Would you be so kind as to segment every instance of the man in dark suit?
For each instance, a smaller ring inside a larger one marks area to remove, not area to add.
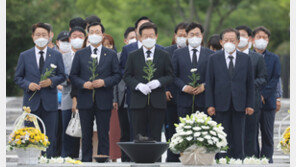
[[[139,29],[141,25],[147,22],[152,22],[148,17],[144,16],[142,17],[140,17],[135,23],[136,36],[137,40],[136,42],[126,45],[122,48],[122,50],[120,58],[120,70],[122,75],[123,75],[128,56],[130,53],[141,48],[142,47],[142,43],[140,39]],[[130,130],[132,133],[133,129],[132,118],[132,113],[130,109],[129,110],[130,98],[131,91],[127,86],[127,92],[126,99],[128,106],[128,113],[130,126]],[[162,46],[156,44],[156,48],[159,48],[164,49]],[[130,140],[133,140],[133,135],[131,132]]]
[[[20,54],[15,74],[15,83],[21,87],[24,91],[23,102],[23,106],[30,106],[32,113],[38,116],[42,119],[45,124],[46,130],[46,134],[50,142],[50,145],[46,152],[48,158],[52,157],[56,155],[56,147],[57,143],[56,141],[58,121],[58,109],[57,90],[57,86],[61,83],[66,79],[64,71],[64,66],[62,56],[59,52],[49,48],[47,46],[49,38],[50,28],[43,23],[37,23],[32,26],[32,38],[36,46]],[[41,76],[45,73],[46,69],[52,68],[52,65],[56,66],[51,76],[45,80],[40,81]],[[33,95],[36,91],[36,93],[33,97]]]
[[[70,82],[78,88],[77,103],[78,101],[77,107],[79,111],[82,131],[82,162],[92,162],[92,143],[93,125],[94,115],[96,118],[96,122],[98,130],[98,138],[99,142],[98,147],[98,153],[99,157],[107,157],[109,154],[109,130],[110,120],[113,98],[113,86],[120,82],[121,76],[120,74],[117,56],[115,52],[102,46],[102,43],[104,28],[101,23],[96,22],[89,25],[88,29],[89,35],[88,39],[91,44],[90,46],[76,52],[74,58],[70,74]],[[99,75],[92,82],[90,79],[92,73],[90,69],[92,60],[97,62],[95,73]],[[93,91],[95,91],[95,96],[93,100]]]
[[[263,107],[262,108],[260,118],[260,128],[262,136],[262,146],[260,154],[260,157],[266,156],[271,164],[273,162],[272,155],[273,157],[274,143],[273,139],[274,133],[274,125],[276,109],[276,95],[277,85],[279,81],[280,73],[280,64],[279,57],[266,49],[268,44],[271,33],[267,28],[262,26],[254,29],[253,34],[253,42],[254,48],[256,52],[262,54],[264,58],[267,71],[267,83],[261,92],[262,94]]]
[[[188,41],[188,47],[182,48],[175,51],[173,55],[173,64],[175,76],[175,84],[178,88],[178,117],[184,117],[198,110],[200,111],[204,111],[205,103],[205,82],[207,66],[208,60],[210,55],[214,53],[214,52],[207,48],[202,47],[201,44],[203,38],[203,34],[204,30],[201,24],[193,22],[187,26],[186,30]],[[191,69],[197,69],[197,74],[201,77],[198,81],[198,87],[193,87],[188,84],[193,81],[188,77],[192,75]],[[194,111],[192,111],[192,102],[193,104],[192,96],[196,96],[194,103]]]
[[[128,60],[126,66],[124,76],[124,80],[127,85],[131,90],[131,95],[130,108],[133,113],[134,136],[140,134],[144,136],[148,136],[152,140],[161,141],[161,131],[165,116],[166,103],[165,86],[169,84],[173,81],[173,74],[171,62],[170,57],[168,53],[160,49],[155,46],[157,38],[157,28],[154,23],[147,22],[142,25],[139,30],[140,38],[141,42],[143,43],[143,47],[133,52],[128,56]],[[152,60],[155,66],[156,70],[153,74],[153,79],[149,82],[142,76],[146,76],[143,69],[146,65],[146,61]],[[150,97],[149,102],[148,101],[149,95]]]
[[[174,83],[170,83],[166,88],[167,108],[166,112],[165,125],[165,133],[166,139],[168,142],[171,138],[176,132],[174,124],[178,123],[177,102],[177,95],[178,90]],[[178,24],[175,28],[175,32],[174,36],[176,43],[176,44],[166,47],[165,49],[170,55],[172,60],[172,58],[173,54],[176,49],[179,49],[187,46],[187,37],[186,28],[188,24],[183,22]],[[179,162],[179,155],[177,154],[172,153],[170,149],[168,149],[167,152],[167,157],[166,161],[169,162]]]
[[[229,148],[227,152],[228,157],[244,159],[245,155],[244,154],[245,114],[252,115],[254,111],[254,79],[251,59],[247,54],[237,51],[236,48],[239,42],[239,31],[230,28],[225,30],[220,34],[221,44],[224,50],[216,52],[209,58],[208,63],[206,79],[206,103],[207,111],[210,116],[215,115],[217,123],[221,123],[227,136],[227,140]]]
[[[261,91],[263,87],[266,83],[267,74],[266,72],[266,68],[263,56],[260,54],[250,50],[249,47],[248,43],[252,41],[252,30],[247,26],[239,26],[235,28],[238,30],[240,34],[240,42],[238,45],[238,50],[249,55],[251,59],[254,77],[255,91],[255,93],[254,114],[246,116],[245,125],[245,155],[246,157],[250,157],[254,156],[259,157],[258,142],[259,122],[260,112],[262,104],[261,97]]]

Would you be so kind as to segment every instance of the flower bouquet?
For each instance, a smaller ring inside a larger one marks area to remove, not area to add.
[[[37,119],[42,123],[44,132],[45,132],[45,127],[41,119],[37,116],[33,114],[30,114],[30,108],[28,107],[23,107],[24,111],[24,112],[21,116],[16,119],[14,126],[14,131],[10,134],[9,139],[8,146],[7,150],[13,150],[15,149],[18,156],[19,157],[18,162],[20,164],[37,164],[38,162],[38,158],[40,155],[41,150],[44,151],[46,150],[50,143],[47,136],[41,132],[38,124]],[[31,121],[36,126],[34,127],[25,127],[24,125],[24,121]]]
[[[169,147],[173,153],[177,154],[181,153],[180,159],[183,165],[210,165],[214,163],[214,158],[216,153],[222,150],[227,150],[227,145],[226,134],[223,130],[224,128],[219,124],[212,120],[212,118],[201,112],[198,111],[190,116],[187,115],[186,118],[180,118],[180,124],[175,124],[176,128],[176,132],[171,139]]]
[[[280,142],[280,146],[279,146],[285,154],[290,154],[290,127],[288,127],[285,131],[282,136],[282,140]]]

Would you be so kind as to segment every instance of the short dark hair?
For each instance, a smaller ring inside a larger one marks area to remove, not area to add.
[[[177,33],[179,29],[185,29],[185,31],[188,25],[188,23],[182,22],[178,24],[175,28],[174,32]]]
[[[85,21],[88,25],[89,24],[96,22],[97,22],[101,23],[101,19],[97,16],[96,15],[92,15],[87,17],[86,16]]]
[[[69,23],[69,26],[71,29],[75,27],[79,27],[78,26],[84,29],[86,28],[86,24],[85,20],[80,17],[76,17],[76,18],[71,19]]]
[[[48,26],[49,26],[51,32],[53,32],[53,28],[51,24],[47,23],[43,23],[46,24]]]
[[[236,34],[238,41],[240,38],[240,36],[239,31],[233,28],[228,28],[224,30],[220,33],[220,39],[222,40],[225,33],[234,32]]]
[[[34,33],[37,28],[41,28],[46,29],[49,34],[50,32],[50,27],[44,23],[38,22],[40,23],[33,24],[32,27],[32,31],[33,35]]]
[[[140,35],[142,35],[142,31],[145,29],[154,29],[156,35],[157,33],[157,27],[154,23],[150,22],[145,22],[147,23],[142,24],[139,30]]]
[[[85,31],[82,27],[78,26],[70,29],[72,30],[69,32],[69,38],[73,32],[77,31],[82,32],[86,37],[86,32]]]
[[[243,25],[239,26],[238,25],[235,29],[239,31],[239,30],[243,30],[247,32],[248,36],[252,36],[252,31],[250,27]]]
[[[148,21],[153,23],[152,20],[151,20],[147,17],[145,16],[143,16],[139,18],[135,23],[135,28],[137,28],[140,21],[144,20],[148,20]]]
[[[124,35],[125,40],[128,36],[130,34],[128,33],[135,31],[135,28],[133,27],[128,27],[125,32]]]
[[[89,31],[89,29],[90,27],[100,25],[102,32],[103,34],[105,31],[105,29],[103,25],[99,22],[93,22],[95,23],[91,23],[87,28],[88,33]]]
[[[202,25],[194,22],[192,22],[189,24],[188,25],[186,28],[186,33],[187,33],[192,30],[196,28],[199,28],[202,34],[204,31],[204,29]]]
[[[267,28],[263,26],[258,26],[260,27],[255,28],[253,32],[253,36],[254,38],[256,34],[260,31],[262,31],[268,35],[268,39],[270,37],[271,33]]]
[[[222,47],[220,43],[220,38],[219,34],[215,34],[211,36],[208,41],[207,46],[209,49],[211,45],[214,49],[218,50],[222,49]]]

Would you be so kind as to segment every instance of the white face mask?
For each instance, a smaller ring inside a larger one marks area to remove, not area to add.
[[[67,53],[71,51],[71,44],[69,42],[65,42],[59,41],[59,48],[63,53]]]
[[[103,37],[100,35],[92,34],[94,35],[89,35],[88,38],[89,42],[94,45],[96,45],[102,41]]]
[[[37,45],[37,46],[42,48],[48,44],[48,39],[44,38],[39,38],[33,42]]]
[[[155,46],[156,42],[156,39],[152,38],[147,38],[142,41],[143,46],[145,46],[147,48],[153,48],[151,47]]]
[[[137,41],[134,37],[133,39],[130,39],[128,43],[129,44],[133,43]]]
[[[79,38],[74,38],[76,39],[71,39],[71,44],[74,49],[81,49],[83,45],[84,40]]]
[[[192,38],[188,38],[188,42],[191,47],[196,48],[199,46],[200,46],[201,42],[202,42],[202,38],[198,37],[190,37]]]
[[[266,49],[268,43],[269,42],[263,39],[258,39],[260,40],[255,40],[255,42],[254,47],[260,50],[262,50]]]
[[[187,38],[183,37],[177,37],[176,40],[177,45],[182,48],[187,46],[186,41],[187,43]]]
[[[248,41],[249,39],[248,38],[240,37],[240,41],[238,45],[238,48],[242,48],[246,47],[249,43]]]
[[[235,46],[236,45],[230,42],[228,42],[224,44],[224,47],[223,47],[226,52],[230,54],[230,53],[234,52],[236,48]]]

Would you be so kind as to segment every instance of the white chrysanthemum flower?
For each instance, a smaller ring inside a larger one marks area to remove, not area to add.
[[[194,138],[191,136],[187,137],[186,136],[186,140],[190,141]]]
[[[189,125],[184,126],[185,129],[190,129],[192,127]]]
[[[49,158],[49,163],[57,163],[57,162],[55,158],[51,158],[50,160]]]
[[[189,71],[192,73],[197,71],[197,68],[193,68]]]
[[[194,137],[198,137],[202,134],[200,132],[196,132],[195,134],[194,132]]]
[[[211,145],[213,144],[213,141],[209,139],[209,140],[206,141]]]
[[[261,160],[261,164],[269,164],[269,160],[266,158],[262,158]]]
[[[91,58],[95,59],[96,57],[97,59],[97,54],[91,54]]]
[[[237,160],[232,158],[229,160],[229,164],[234,164],[238,165],[242,164],[242,160],[238,159]]]
[[[187,135],[191,135],[193,133],[191,130],[189,131],[186,132]]]
[[[202,129],[199,127],[193,127],[194,132],[195,131],[198,131]]]
[[[211,130],[210,133],[211,134],[215,136],[218,134],[216,132]]]
[[[211,136],[207,135],[204,137],[204,138],[208,140],[211,139]]]
[[[200,138],[195,139],[201,142],[204,141],[204,138],[198,137]]]
[[[202,132],[202,135],[207,135],[208,133],[209,132],[206,131]]]
[[[207,126],[201,126],[203,130],[204,129],[208,130],[210,128]]]
[[[151,57],[147,58],[147,61],[152,61],[153,59],[154,58]]]
[[[47,163],[48,161],[48,159],[46,157],[42,156],[41,156],[39,160],[39,163]]]
[[[56,69],[58,67],[54,64],[50,64],[51,68]]]
[[[227,159],[225,158],[220,158],[219,160],[219,164],[227,164]]]

